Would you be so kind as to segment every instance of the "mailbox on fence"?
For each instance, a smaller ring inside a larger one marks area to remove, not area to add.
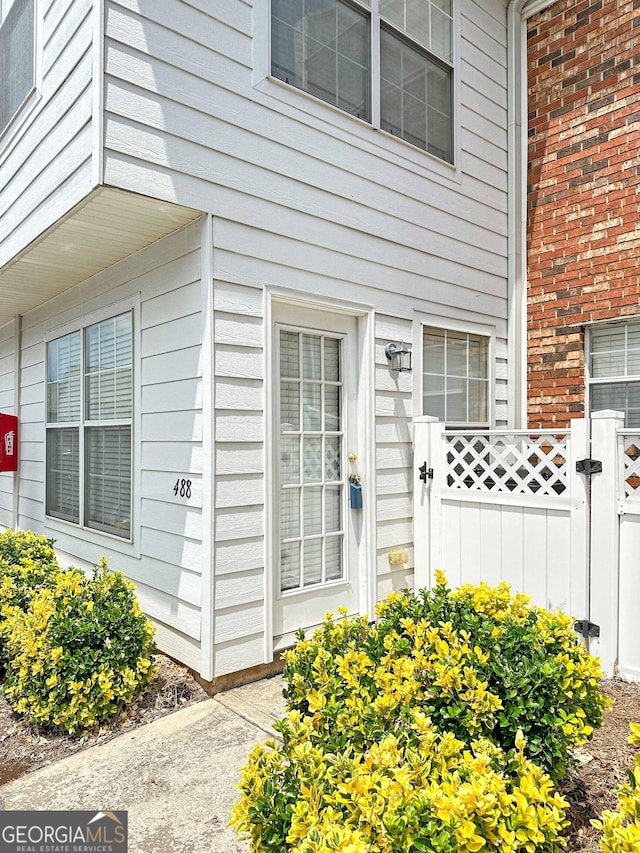
[[[0,413],[0,472],[13,472],[17,471],[18,465],[18,418],[12,415]]]

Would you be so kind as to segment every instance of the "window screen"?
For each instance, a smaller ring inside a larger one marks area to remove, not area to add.
[[[476,424],[483,425],[489,423],[489,376],[488,363],[489,339],[484,336],[436,328],[424,327],[423,332],[423,414],[433,416],[449,424],[456,425]]]
[[[15,0],[6,17],[0,25],[0,133],[5,129],[35,85],[35,31],[34,14],[35,0]]]
[[[380,128],[447,161],[452,161],[452,59],[453,13],[451,0],[271,0],[271,73],[276,77],[370,123],[376,104],[379,108]],[[373,73],[372,54],[379,50],[380,62],[379,76]]]
[[[128,538],[131,532],[131,479],[132,457],[133,373],[132,317],[130,312],[108,319],[48,342],[47,351],[47,515]]]
[[[629,428],[640,427],[640,322],[596,326],[590,332],[589,375],[589,407],[591,412],[609,409],[623,412],[625,416],[625,426]]]

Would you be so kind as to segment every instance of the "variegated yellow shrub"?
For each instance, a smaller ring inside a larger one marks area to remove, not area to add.
[[[638,853],[640,849],[640,754],[637,754],[634,761],[634,768],[629,773],[629,782],[618,790],[618,800],[619,808],[617,812],[605,811],[601,816],[601,820],[592,821],[593,825],[601,830],[603,834],[600,843],[601,849],[606,853]],[[631,723],[631,734],[628,740],[633,745],[640,746],[640,725]]]
[[[240,834],[251,839],[253,853],[330,853],[459,853],[538,851],[549,853],[562,850],[566,803],[554,790],[549,776],[524,756],[522,737],[511,759],[484,738],[465,743],[449,733],[439,733],[420,710],[414,710],[394,734],[388,734],[362,751],[347,748],[343,753],[328,752],[314,727],[314,719],[292,710],[281,724],[284,745],[272,741],[255,747],[242,774],[242,799],[233,807],[232,822]]]
[[[25,609],[35,591],[50,582],[60,570],[51,540],[42,535],[38,535],[30,531],[13,531],[9,530],[0,534],[0,625],[2,621],[4,609],[13,605]],[[0,637],[0,665],[4,664],[4,647]]]
[[[143,614],[134,593],[134,586],[119,572],[110,572],[102,559],[91,577],[76,569],[59,570],[32,593],[25,607],[5,603],[0,621],[0,635],[5,645],[7,674],[3,689],[7,698],[16,710],[34,723],[60,726],[74,734],[106,719],[131,700],[135,691],[155,677],[153,627]]]
[[[507,751],[514,748],[516,731],[522,730],[527,741],[527,754],[555,778],[562,777],[571,748],[584,743],[600,723],[607,701],[597,686],[602,675],[599,662],[585,651],[568,616],[531,606],[525,595],[511,595],[508,585],[449,588],[441,575],[432,591],[393,593],[377,607],[378,622],[370,624],[365,617],[339,620],[327,619],[310,640],[301,639],[292,651],[285,653],[285,695],[292,709],[315,714],[316,725],[324,730],[327,744],[339,750],[350,744],[366,744],[391,731],[406,710],[417,706],[430,716],[438,730],[452,732],[464,741],[482,735]]]
[[[441,575],[432,591],[394,593],[378,606],[375,625],[365,617],[334,619],[329,616],[310,640],[301,635],[295,648],[285,654],[287,716],[277,725],[284,743],[256,746],[242,775],[240,801],[234,808],[232,822],[241,834],[251,839],[253,853],[459,853],[549,853],[563,849],[564,801],[554,792],[553,781],[563,774],[571,747],[584,743],[601,720],[607,702],[598,689],[599,665],[582,647],[568,617],[530,606],[527,597],[511,594],[508,587],[466,586],[452,593]]]

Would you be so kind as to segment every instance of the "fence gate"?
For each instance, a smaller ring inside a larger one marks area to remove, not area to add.
[[[552,610],[563,610],[576,618],[592,651],[601,657],[605,671],[611,675],[617,663],[622,674],[640,679],[640,654],[632,630],[640,598],[640,571],[634,571],[640,556],[640,437],[622,431],[622,416],[612,412],[595,413],[590,420],[573,420],[569,430],[457,432],[445,431],[443,424],[425,416],[414,421],[414,511],[415,575],[416,587],[430,586],[436,569],[443,569],[451,585],[485,582],[493,585],[502,580],[531,597],[534,603]]]

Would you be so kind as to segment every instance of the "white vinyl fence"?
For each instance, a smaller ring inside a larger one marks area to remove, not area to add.
[[[445,431],[443,424],[430,418],[417,418],[414,425],[415,565],[416,587],[430,586],[436,569],[443,569],[451,584],[507,581],[513,589],[529,594],[535,603],[553,610],[563,610],[582,622],[590,649],[601,657],[605,671],[640,680],[640,633],[635,627],[635,614],[640,603],[640,437],[622,429],[622,416],[613,412],[594,413],[591,420],[573,420],[569,431],[488,431],[480,433]]]

